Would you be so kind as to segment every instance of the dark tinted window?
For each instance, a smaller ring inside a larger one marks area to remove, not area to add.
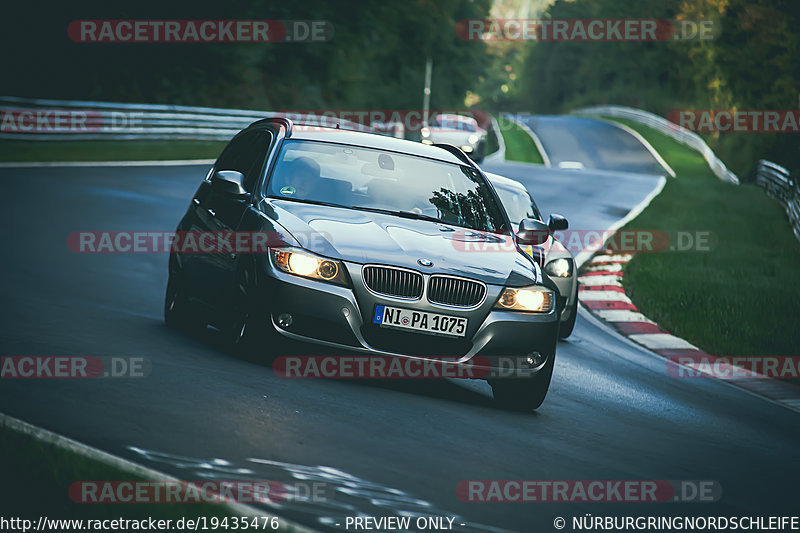
[[[247,191],[253,191],[263,165],[272,137],[271,132],[264,130],[257,130],[244,133],[232,140],[216,163],[215,170],[235,170],[241,172],[245,177],[244,186]]]

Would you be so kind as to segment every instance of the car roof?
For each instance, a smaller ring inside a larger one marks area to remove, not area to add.
[[[497,186],[513,189],[517,189],[519,191],[528,193],[524,185],[517,181],[497,174],[486,172],[484,170],[484,173],[491,183]]]
[[[420,143],[379,134],[340,129],[319,127],[320,126],[306,127],[299,125],[295,125],[289,138],[293,140],[303,140],[336,143],[396,152],[423,157],[460,165],[466,165],[463,161],[445,149]]]

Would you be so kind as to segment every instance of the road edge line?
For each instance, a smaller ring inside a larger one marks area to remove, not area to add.
[[[624,288],[621,281],[624,275],[624,264],[633,259],[633,254],[620,254],[604,251],[593,254],[590,263],[600,270],[578,274],[579,291],[579,301],[583,312],[608,330],[634,344],[650,354],[664,361],[667,369],[670,364],[697,374],[705,374],[704,378],[722,382],[793,411],[800,412],[800,388],[776,378],[764,375],[729,363],[733,374],[736,368],[749,371],[750,376],[737,379],[732,376],[727,379],[693,367],[677,360],[682,356],[700,358],[707,361],[712,365],[723,356],[716,356],[707,353],[683,339],[669,333],[637,309],[626,293],[622,292],[617,300],[581,300],[581,293],[597,292],[596,284],[588,284],[581,280],[589,280],[598,275],[617,278],[614,284]],[[615,314],[616,319],[603,315],[603,311],[614,313],[632,313],[629,317],[625,318]],[[610,263],[623,265],[619,270],[603,270],[603,266]]]
[[[638,204],[632,208],[624,217],[610,225],[606,232],[614,232],[638,216],[662,191],[667,181],[665,177],[661,176],[655,188]],[[593,257],[597,253],[597,249],[590,251],[583,251],[575,255],[576,271],[582,267],[585,262]],[[605,241],[600,244],[601,248],[605,243]]]
[[[108,466],[142,477],[150,481],[182,482],[183,480],[91,446],[22,420],[0,412],[0,427],[6,427],[32,437],[42,442],[101,463]],[[277,517],[280,522],[279,530],[295,533],[319,533],[306,527],[278,516],[274,512],[261,509],[237,502],[223,502],[219,504],[233,514],[241,516],[260,517],[266,514]]]
[[[542,157],[545,167],[552,168],[551,161],[538,136],[532,129],[522,122],[517,119],[514,115],[506,114],[505,116],[526,132],[532,139]]]
[[[579,304],[579,314],[589,321],[595,326],[604,330],[611,336],[624,343],[647,354],[651,358],[664,361],[668,361],[669,359],[634,341],[613,327],[605,320],[597,316],[590,310]],[[763,394],[738,386],[735,382],[728,380],[724,380],[717,378],[713,378],[715,382],[720,382],[739,391],[744,392],[760,399],[781,407],[789,409],[796,412],[800,412],[800,410]],[[692,370],[695,370],[678,363],[674,363],[675,365]]]
[[[676,173],[672,168],[646,139],[639,133],[632,128],[624,124],[603,117],[595,120],[600,120],[612,125],[628,133],[638,140],[651,154],[657,161],[668,173],[672,178],[676,178]]]

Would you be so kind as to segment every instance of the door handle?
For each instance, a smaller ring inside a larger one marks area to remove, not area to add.
[[[216,212],[212,209],[208,208],[207,211],[212,217],[216,215]]]

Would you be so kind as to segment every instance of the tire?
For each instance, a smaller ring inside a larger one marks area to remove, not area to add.
[[[473,159],[476,163],[481,163],[485,157],[486,144],[483,142],[481,143],[480,143],[475,151]]]
[[[249,359],[264,359],[267,347],[271,353],[269,359],[284,346],[285,342],[280,334],[276,332],[269,322],[269,313],[261,306],[255,306],[250,296],[248,284],[245,282],[240,285],[241,291],[237,295],[237,300],[232,308],[229,322],[223,330],[226,348],[232,355]]]
[[[493,392],[494,399],[498,406],[509,410],[529,412],[541,406],[547,394],[551,380],[555,357],[555,353],[549,357],[547,362],[540,372],[530,378],[508,379],[499,379],[490,382]]]
[[[200,328],[200,320],[195,310],[188,300],[185,290],[181,281],[176,274],[170,274],[165,294],[164,309],[164,319],[167,326],[174,329],[190,332]]]
[[[250,310],[237,310],[228,327],[225,332],[227,348],[233,355],[245,357],[255,355],[259,345],[259,341],[261,336],[255,319]]]
[[[575,296],[575,302],[573,306],[570,318],[565,322],[560,325],[559,334],[559,339],[565,339],[569,337],[572,333],[575,325],[578,312],[577,286],[576,285]]]

